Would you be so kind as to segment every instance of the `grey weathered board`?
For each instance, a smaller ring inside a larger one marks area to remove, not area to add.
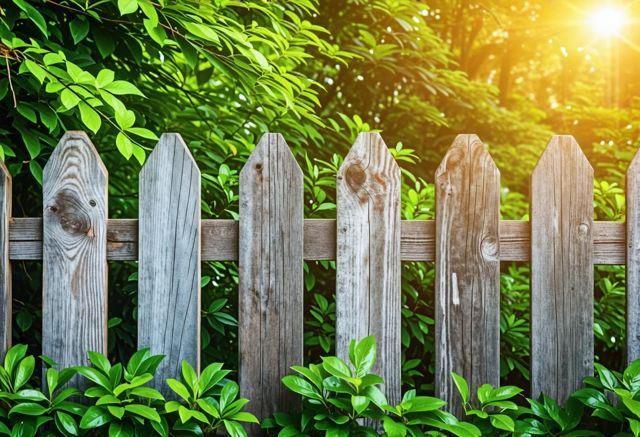
[[[594,357],[593,338],[593,170],[572,136],[556,136],[550,142],[533,172],[531,182],[531,375],[532,397],[537,398],[541,391],[563,403],[581,384],[582,378],[592,374]]]
[[[139,274],[138,297],[138,348],[150,347],[152,353],[166,355],[158,368],[153,385],[167,395],[171,394],[164,381],[169,378],[179,378],[181,362],[185,360],[199,370],[200,343],[200,172],[187,147],[179,134],[163,134],[141,171],[139,178]]]
[[[400,400],[401,378],[401,337],[400,243],[401,239],[400,208],[400,170],[379,134],[367,133],[359,135],[341,167],[337,177],[337,233],[336,312],[336,352],[342,358],[347,359],[350,340],[372,335],[376,336],[379,359],[374,370],[386,380],[385,390],[389,403],[395,406]]]
[[[475,398],[476,389],[486,382],[497,387],[500,381],[500,275],[499,248],[500,188],[500,173],[484,145],[476,135],[461,135],[456,138],[436,172],[435,178],[436,192],[436,276],[435,333],[436,371],[435,378],[436,394],[448,402],[447,410],[461,417],[464,411],[461,399],[451,377],[451,372],[455,372],[465,377]]]
[[[9,221],[12,214],[11,210],[12,192],[12,182],[10,174],[4,163],[0,160],[0,360],[4,359],[5,353],[11,345],[12,329],[12,300],[11,277],[11,267],[9,257]]]
[[[289,411],[298,408],[300,400],[281,384],[282,377],[291,373],[290,366],[303,364],[303,175],[282,136],[278,134],[265,134],[242,169],[240,177],[239,290],[239,378],[242,396],[251,399],[247,409],[262,419],[277,411]],[[260,434],[258,428],[252,427],[251,434]]]
[[[640,357],[640,152],[637,152],[628,168],[626,176],[626,236],[627,240],[626,275],[626,325],[627,359],[628,364]]]
[[[89,138],[82,132],[69,132],[64,135],[50,157],[44,169],[43,182],[43,302],[42,351],[62,367],[70,367],[86,363],[87,350],[106,353],[107,341],[107,269],[106,246],[107,194],[107,172]]]
[[[223,219],[203,219],[201,223],[202,240],[201,255],[202,261],[233,261],[238,259],[239,224],[237,220]],[[401,260],[406,261],[435,261],[435,220],[401,220]],[[625,222],[594,222],[593,234],[594,246],[594,264],[620,265],[625,263],[626,251]],[[10,224],[9,260],[42,260],[42,227],[40,218],[13,218]],[[336,219],[304,219],[304,259],[309,260],[336,260]],[[107,227],[107,256],[110,261],[138,260],[138,219],[109,219]],[[529,262],[530,258],[530,227],[528,221],[502,220],[500,224],[500,260]]]

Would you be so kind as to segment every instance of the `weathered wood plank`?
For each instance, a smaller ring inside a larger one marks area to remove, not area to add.
[[[291,411],[300,407],[300,400],[282,386],[281,379],[291,372],[290,366],[303,364],[303,175],[282,136],[278,134],[265,134],[240,173],[239,274],[239,377],[242,396],[253,400],[248,405],[249,410],[260,418],[264,418],[278,411]],[[262,435],[257,427],[251,427],[251,435]]]
[[[238,221],[226,219],[206,219],[201,221],[202,233],[201,257],[203,261],[238,261]],[[435,261],[435,220],[403,220],[401,224],[401,260],[406,261]],[[623,265],[626,259],[625,222],[594,222],[593,234],[594,244],[594,264]],[[42,260],[41,218],[13,218],[10,222],[9,260]],[[336,260],[336,219],[304,219],[304,259],[309,260]],[[107,234],[107,256],[109,260],[137,260],[138,255],[137,242],[137,233],[138,227],[136,219],[109,219]],[[500,224],[500,260],[529,262],[530,258],[530,227],[528,221],[502,220]]]
[[[9,221],[11,216],[12,188],[12,180],[8,170],[2,161],[0,161],[0,359],[4,359],[5,353],[11,347],[12,333],[12,299],[11,276],[11,267],[9,257]]]
[[[43,353],[64,367],[69,367],[85,364],[88,350],[106,353],[107,341],[107,274],[106,251],[107,189],[107,172],[89,138],[82,132],[68,132],[62,138],[44,167],[43,184],[43,312],[42,345]]]
[[[463,404],[451,377],[451,372],[455,372],[467,379],[474,399],[477,388],[486,383],[498,386],[500,381],[500,266],[499,257],[500,173],[483,143],[474,135],[458,135],[436,172],[436,300],[435,311],[436,343],[435,347],[436,359],[436,395],[448,402],[447,409],[458,416],[464,416]]]
[[[626,275],[626,325],[627,359],[628,364],[640,357],[640,151],[634,157],[626,173],[626,236],[627,240]]]
[[[171,391],[164,381],[169,378],[179,378],[182,360],[186,361],[199,371],[200,357],[200,181],[200,172],[181,136],[174,133],[164,133],[140,172],[139,180],[139,266],[138,305],[138,348],[150,347],[152,353],[166,355],[159,366],[152,384],[166,396],[171,396]]]
[[[531,182],[531,375],[532,397],[537,398],[541,391],[563,403],[572,392],[579,388],[583,377],[592,374],[594,357],[593,342],[593,170],[572,136],[556,136],[550,142],[533,172]]]
[[[385,390],[388,402],[395,406],[400,400],[401,378],[401,348],[400,239],[401,235],[400,212],[400,170],[379,134],[368,133],[359,135],[339,171],[337,178],[337,230],[336,315],[336,348],[338,356],[347,359],[350,340],[376,335],[379,359],[374,370],[386,381]]]

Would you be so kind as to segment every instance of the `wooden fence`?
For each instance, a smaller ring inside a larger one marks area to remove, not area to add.
[[[11,335],[10,260],[43,260],[43,352],[64,366],[85,363],[87,350],[106,351],[107,325],[107,260],[139,260],[138,342],[166,356],[159,377],[176,377],[183,358],[198,367],[200,328],[200,261],[236,259],[239,263],[239,376],[242,394],[251,399],[250,409],[260,417],[292,408],[300,401],[283,390],[280,379],[303,360],[303,260],[336,260],[337,352],[346,357],[349,339],[376,334],[380,353],[376,371],[386,379],[385,391],[391,404],[400,401],[401,261],[436,261],[436,392],[450,402],[450,411],[459,412],[461,407],[449,372],[458,371],[476,387],[483,383],[499,384],[499,352],[500,261],[531,262],[531,381],[533,397],[542,391],[562,401],[580,385],[581,378],[593,372],[593,264],[627,264],[627,347],[629,360],[640,357],[640,159],[636,157],[629,170],[627,185],[627,222],[593,222],[593,171],[572,136],[553,137],[531,177],[531,221],[499,221],[500,174],[484,145],[473,135],[461,135],[456,139],[436,172],[437,220],[400,221],[400,170],[378,134],[360,134],[337,175],[337,220],[310,220],[303,217],[303,175],[281,135],[267,134],[261,140],[240,174],[240,221],[200,219],[200,172],[178,134],[164,134],[140,173],[139,219],[107,219],[107,172],[86,134],[72,131],[62,138],[43,171],[43,218],[18,218],[11,215],[11,180],[4,166],[0,185],[0,333],[3,349],[9,346]]]

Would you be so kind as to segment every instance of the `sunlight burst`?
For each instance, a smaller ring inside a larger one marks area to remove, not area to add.
[[[622,28],[625,24],[627,20],[626,14],[623,9],[614,7],[603,7],[593,11],[590,16],[588,22],[591,27],[596,34],[603,37],[610,37],[615,35],[619,35]]]

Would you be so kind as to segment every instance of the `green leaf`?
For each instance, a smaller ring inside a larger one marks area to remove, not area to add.
[[[395,422],[392,418],[388,416],[383,416],[383,426],[387,436],[390,437],[404,437],[407,432],[407,428],[404,424]]]
[[[183,24],[186,30],[193,35],[199,38],[218,44],[219,42],[219,37],[217,33],[209,26],[204,24],[196,23],[185,22]]]
[[[33,160],[29,162],[29,169],[31,173],[40,185],[42,185],[43,177],[43,170],[39,163]]]
[[[622,400],[624,404],[636,417],[636,419],[640,419],[640,401],[635,400],[631,398],[626,398],[625,396]]]
[[[77,368],[77,372],[84,377],[104,388],[111,391],[111,385],[108,377],[95,368],[87,367],[83,366]]]
[[[129,82],[121,80],[116,80],[106,85],[103,89],[115,95],[136,95],[140,96],[145,97],[135,85]]]
[[[38,28],[43,34],[45,38],[48,36],[47,27],[46,23],[42,15],[32,6],[24,0],[13,0],[14,4],[15,4],[26,13],[26,15],[31,21],[35,23]]]
[[[440,399],[435,397],[425,396],[419,396],[414,398],[410,402],[410,407],[406,410],[409,412],[424,412],[429,411],[436,410],[446,405],[446,401]]]
[[[370,401],[367,397],[363,396],[351,396],[351,402],[353,409],[357,412],[355,413],[361,414],[368,406],[370,402]]]
[[[362,378],[372,369],[376,361],[376,342],[374,336],[367,336],[355,345],[355,363],[357,377]]]
[[[14,382],[14,389],[19,390],[29,379],[32,375],[34,370],[35,364],[35,358],[32,356],[28,356],[20,362],[17,369]]]
[[[122,16],[136,12],[138,8],[138,2],[135,0],[118,0],[118,8]]]
[[[71,109],[77,105],[80,101],[80,97],[74,92],[67,88],[65,88],[60,95],[60,99],[63,106],[67,109]]]
[[[28,59],[24,60],[24,64],[28,71],[42,84],[43,84],[48,74],[46,70],[36,63]]]
[[[28,105],[21,102],[17,105],[16,109],[20,115],[27,119],[33,123],[37,123],[37,117],[35,111]]]
[[[226,430],[229,434],[232,437],[244,437],[246,436],[246,432],[243,427],[239,423],[228,420],[224,420],[223,422]]]
[[[515,424],[512,418],[506,415],[502,414],[496,414],[490,416],[491,423],[495,428],[513,432],[515,431]]]
[[[145,398],[150,399],[164,400],[164,398],[160,392],[152,388],[148,387],[136,387],[129,391],[130,396],[136,396]]]
[[[166,382],[173,391],[177,394],[183,399],[188,402],[191,398],[189,391],[185,385],[178,381],[174,379],[167,379]]]
[[[25,403],[20,403],[14,406],[9,412],[10,415],[15,414],[20,414],[34,416],[40,416],[47,412],[48,409],[36,403],[30,402],[23,402]]]
[[[228,381],[223,387],[220,394],[220,410],[224,410],[226,406],[232,402],[237,396],[239,392],[239,387],[237,383],[233,381]]]
[[[159,140],[158,136],[148,129],[136,127],[132,127],[125,130],[127,131],[127,132],[147,139],[154,140]]]
[[[27,346],[23,344],[17,344],[10,348],[7,352],[5,356],[4,363],[4,368],[6,369],[7,373],[11,375],[13,372],[17,363],[25,357],[27,350]]]
[[[98,428],[103,425],[110,422],[113,418],[110,414],[101,407],[93,406],[89,407],[83,415],[80,424],[80,428],[85,429],[89,429]]]
[[[125,406],[125,410],[155,422],[160,422],[160,417],[156,410],[150,407],[144,405],[138,404],[129,404]]]
[[[90,27],[87,19],[83,15],[78,15],[74,20],[69,23],[70,30],[74,41],[76,45],[81,41],[88,35]]]
[[[45,401],[49,400],[47,398],[41,391],[32,389],[23,389],[25,390],[21,390],[16,393],[20,398],[29,400],[38,401]]]
[[[83,102],[79,102],[78,108],[79,107],[81,119],[85,126],[95,134],[100,129],[102,121],[100,115],[90,106]]]
[[[121,131],[116,137],[116,145],[121,154],[127,159],[129,159],[133,152],[133,145],[130,139],[124,134]]]
[[[321,400],[322,398],[321,394],[307,381],[297,376],[293,375],[289,375],[282,378],[283,384],[292,391],[305,397],[312,399]]]
[[[110,84],[114,81],[115,75],[113,71],[108,69],[102,69],[97,75],[95,84],[97,88],[101,88],[106,86]]]
[[[57,411],[56,414],[55,421],[56,425],[61,432],[65,432],[73,436],[77,436],[79,432],[78,424],[76,422],[70,415],[62,411]]]
[[[345,362],[336,357],[322,357],[322,364],[325,371],[334,376],[342,378],[351,378],[351,371]]]
[[[260,423],[258,419],[252,414],[247,412],[239,412],[235,414],[229,419],[233,420],[258,424]]]
[[[469,403],[469,390],[468,385],[465,379],[461,376],[455,372],[451,372],[451,375],[464,403]]]

